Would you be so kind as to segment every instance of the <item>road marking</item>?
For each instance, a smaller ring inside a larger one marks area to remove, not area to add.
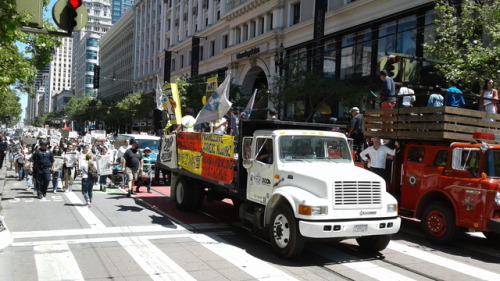
[[[77,197],[75,193],[71,192],[66,194],[67,198],[69,199],[70,203],[72,203],[76,209],[81,215],[86,222],[88,223],[91,228],[104,228],[106,227],[95,215],[88,206],[82,204],[84,203]]]
[[[364,261],[360,262],[354,262],[341,264],[347,267],[358,272],[368,276],[376,280],[414,280],[416,279],[409,278],[401,274],[392,271],[377,265],[371,262]]]
[[[152,280],[196,280],[188,273],[170,258],[162,252],[159,248],[152,244],[149,240],[136,237],[129,237],[124,239],[120,239],[119,242],[123,247],[136,262],[149,276]]]
[[[190,237],[211,251],[234,265],[241,270],[247,273],[257,279],[269,281],[274,280],[298,280],[275,267],[249,254],[245,250],[231,245],[226,241],[218,237],[213,236],[209,234],[210,235],[194,235]]]
[[[500,274],[495,273],[472,266],[430,253],[407,246],[393,241],[391,241],[388,246],[389,249],[423,260],[430,263],[436,264],[443,267],[480,279],[485,280],[500,280]]]
[[[40,245],[34,247],[36,265],[38,276],[38,280],[84,280],[79,267],[67,244],[65,243],[58,243],[60,244]]]

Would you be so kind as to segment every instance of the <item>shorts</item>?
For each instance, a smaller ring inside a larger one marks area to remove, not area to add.
[[[138,180],[139,169],[138,168],[134,168],[126,167],[126,168],[125,172],[129,181],[131,180],[136,181]]]

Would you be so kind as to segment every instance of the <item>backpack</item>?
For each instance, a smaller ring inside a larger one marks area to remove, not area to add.
[[[95,166],[93,166],[89,168],[88,175],[91,178],[98,178],[98,174],[97,170]]]

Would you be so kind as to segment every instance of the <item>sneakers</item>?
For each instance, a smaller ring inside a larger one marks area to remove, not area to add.
[[[151,190],[147,190],[147,193],[152,193]]]
[[[24,189],[27,191],[31,190],[31,186],[29,186]]]
[[[89,205],[91,204],[91,201],[90,200],[86,200],[86,204]]]
[[[53,193],[57,193],[57,189],[55,189],[54,188]]]
[[[36,197],[39,199],[42,199],[43,198],[42,194],[40,194]]]

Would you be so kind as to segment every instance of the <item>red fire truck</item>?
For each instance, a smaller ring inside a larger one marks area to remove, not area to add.
[[[500,237],[500,146],[494,136],[500,133],[500,116],[473,110],[450,107],[440,107],[436,108],[424,107],[422,108],[405,108],[369,110],[365,113],[366,135],[370,137],[378,136],[386,140],[397,140],[400,144],[400,148],[396,156],[387,162],[387,188],[399,201],[400,215],[419,219],[426,237],[433,242],[443,244],[451,244],[457,234],[464,230],[483,232],[486,237],[498,241]]]

